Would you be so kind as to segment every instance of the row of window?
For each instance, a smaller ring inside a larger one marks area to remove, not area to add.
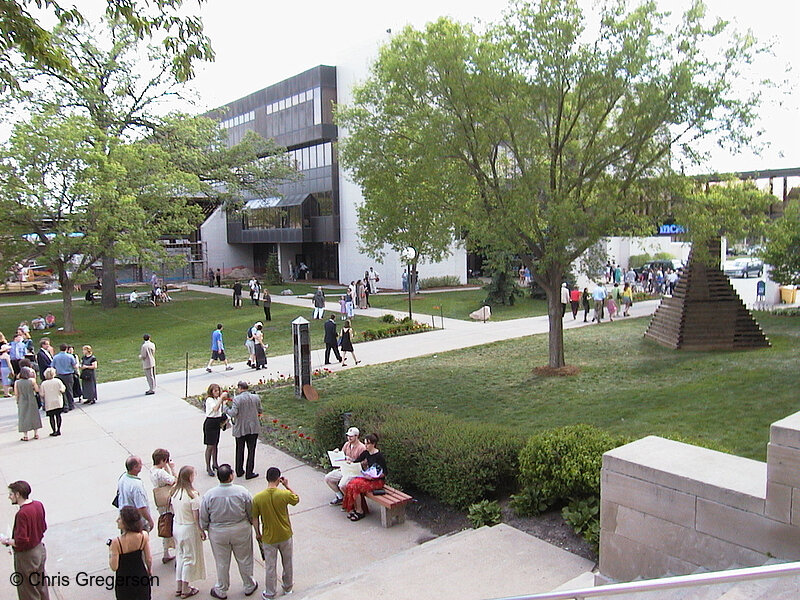
[[[320,144],[288,151],[289,159],[295,163],[298,171],[303,171],[320,167],[323,167],[332,165],[332,146],[331,142],[326,142]]]
[[[230,128],[255,120],[255,111],[250,111],[250,112],[225,120],[221,122],[222,127],[226,128]]]
[[[276,101],[270,104],[266,105],[266,114],[269,115],[274,113],[299,104],[313,100],[315,96],[319,98],[319,87],[301,92],[290,97]]]

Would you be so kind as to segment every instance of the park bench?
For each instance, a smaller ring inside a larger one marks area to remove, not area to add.
[[[405,508],[407,504],[415,500],[409,495],[390,486],[386,486],[382,489],[385,493],[381,495],[376,495],[372,492],[365,493],[365,497],[379,505],[381,513],[381,523],[384,528],[388,528],[396,524],[402,524],[405,520]]]

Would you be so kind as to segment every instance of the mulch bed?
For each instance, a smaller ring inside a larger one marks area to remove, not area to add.
[[[568,365],[556,368],[545,366],[537,367],[533,369],[533,373],[538,376],[545,377],[562,376],[573,376],[578,375],[581,371],[579,367],[572,365]]]

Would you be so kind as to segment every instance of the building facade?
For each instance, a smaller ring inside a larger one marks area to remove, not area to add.
[[[205,248],[209,267],[227,272],[236,267],[246,267],[258,274],[264,272],[267,256],[277,252],[281,273],[287,280],[302,262],[310,269],[310,278],[346,283],[364,276],[364,272],[372,265],[380,274],[382,287],[399,288],[405,263],[388,247],[382,265],[363,254],[359,247],[357,209],[363,199],[360,189],[339,170],[336,145],[340,133],[334,123],[333,114],[335,103],[350,101],[350,92],[360,69],[320,65],[234,101],[207,114],[219,121],[227,131],[229,144],[234,146],[251,130],[286,147],[301,176],[297,181],[279,185],[276,196],[263,198],[244,198],[244,209],[235,215],[218,208],[201,227],[201,238]],[[466,283],[466,252],[454,244],[450,258],[440,263],[420,264],[420,277],[451,275]],[[356,61],[365,67],[367,61]]]

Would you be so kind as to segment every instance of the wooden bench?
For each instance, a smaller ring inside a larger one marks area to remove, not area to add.
[[[384,528],[388,528],[396,524],[402,524],[405,520],[405,511],[406,505],[414,500],[411,496],[389,486],[383,488],[385,494],[375,496],[374,492],[369,492],[365,494],[366,498],[378,504],[381,512],[381,523]]]

